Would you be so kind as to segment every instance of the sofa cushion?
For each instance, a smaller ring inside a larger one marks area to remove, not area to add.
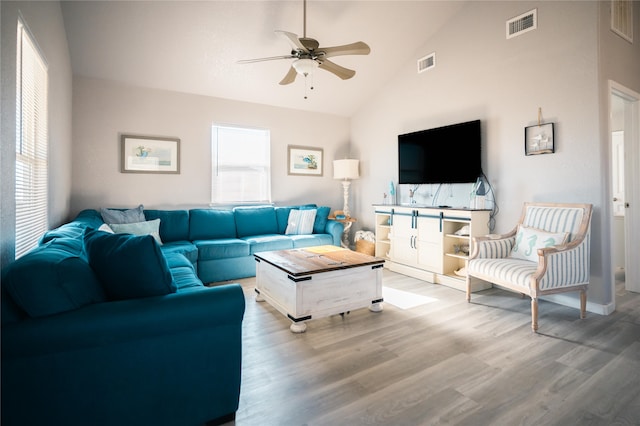
[[[226,238],[236,238],[236,224],[234,214],[232,210],[212,209],[194,209],[189,211],[189,240],[193,241]]]
[[[521,225],[519,225],[514,244],[511,251],[510,257],[513,258],[537,262],[539,257],[537,251],[540,248],[563,244],[568,240],[569,232],[560,232],[554,233]]]
[[[178,292],[188,289],[202,287],[204,286],[197,276],[196,272],[192,263],[184,256],[178,253],[166,253],[165,256],[173,281],[176,286]]]
[[[137,235],[150,235],[162,246],[162,242],[159,230],[161,222],[159,218],[152,220],[134,223],[118,224],[113,224],[107,225],[112,229],[114,233],[123,233]]]
[[[278,227],[275,208],[270,206],[262,207],[237,207],[233,209],[235,219],[238,238],[249,236],[272,234],[278,234]]]
[[[316,209],[293,209],[290,211],[287,228],[285,232],[286,235],[299,235],[312,234],[316,215]]]
[[[133,209],[113,209],[103,208],[100,210],[103,221],[108,224],[117,223],[129,223],[142,222],[146,220],[144,213],[144,208],[141,203],[139,206]]]
[[[159,232],[163,243],[178,241],[185,241],[189,240],[189,212],[186,210],[144,210],[144,214],[147,220],[160,219],[160,227]]]
[[[232,238],[225,238],[227,239],[205,240],[193,241],[198,250],[198,261],[216,259],[239,257],[249,256],[251,254],[249,242],[243,240]]]
[[[187,258],[194,265],[198,260],[198,249],[192,242],[188,241],[174,241],[172,242],[165,242],[161,247],[163,253],[166,257],[170,254],[180,254]]]
[[[89,264],[98,277],[108,297],[113,300],[118,300],[170,294],[176,291],[167,262],[156,240],[151,235],[139,236],[127,234],[111,234],[95,230],[89,230],[85,233],[84,241]]]
[[[57,238],[42,245],[7,266],[2,275],[2,284],[15,303],[31,317],[39,317],[73,310],[92,303],[101,302],[106,300],[104,292],[90,265],[82,258],[82,250],[76,239]]]
[[[294,235],[290,236],[293,243],[293,248],[297,248],[317,246],[324,245],[333,245],[333,237],[329,234],[312,234],[310,235]]]
[[[277,234],[267,235],[247,237],[243,239],[250,244],[250,254],[266,251],[284,250],[293,248],[293,243],[290,237]]]
[[[54,239],[59,238],[82,238],[83,233],[87,226],[81,223],[71,222],[62,225],[55,229],[47,231],[43,234],[39,241],[39,244],[44,244]]]

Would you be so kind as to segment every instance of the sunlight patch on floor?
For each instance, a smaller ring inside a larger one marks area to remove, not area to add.
[[[384,302],[389,303],[401,309],[410,309],[419,306],[438,301],[438,299],[413,293],[382,286],[382,293]]]

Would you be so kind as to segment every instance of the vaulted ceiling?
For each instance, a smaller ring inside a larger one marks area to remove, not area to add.
[[[417,59],[431,52],[426,42],[440,28],[448,23],[465,2],[459,1],[339,1],[309,0],[307,4],[307,36],[317,39],[323,47],[364,41],[371,47],[371,53],[366,56],[340,56],[331,59],[337,64],[356,70],[356,75],[347,81],[318,69],[311,80],[298,77],[293,84],[283,86],[278,84],[288,71],[292,60],[288,59],[238,65],[237,60],[286,55],[290,53],[290,44],[273,30],[284,30],[303,36],[303,0],[271,1],[236,1],[64,1],[62,7],[74,75],[118,81],[126,84],[347,116],[351,116],[397,73],[400,67],[414,66]]]

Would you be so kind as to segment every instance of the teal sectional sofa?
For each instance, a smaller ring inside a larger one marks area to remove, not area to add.
[[[327,219],[329,209],[306,205],[293,207],[240,207],[229,210],[200,209],[184,210],[142,210],[146,224],[157,226],[157,231],[148,235],[103,232],[104,219],[98,210],[83,210],[74,220],[44,234],[38,247],[3,269],[1,280],[1,425],[63,424],[68,425],[183,425],[218,424],[233,419],[239,403],[241,370],[242,322],[245,306],[244,295],[239,283],[205,287],[202,282],[226,281],[255,275],[254,252],[328,244],[340,245],[342,224]],[[291,210],[317,210],[312,234],[286,235]]]

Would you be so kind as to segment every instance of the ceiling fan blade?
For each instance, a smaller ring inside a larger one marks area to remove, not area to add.
[[[276,30],[275,33],[283,36],[288,39],[294,50],[301,50],[307,53],[309,52],[307,48],[301,43],[297,35],[293,33],[285,31],[280,30]]]
[[[285,85],[290,84],[294,82],[297,76],[297,72],[293,66],[291,66],[288,72],[285,76],[279,83],[281,85]]]
[[[318,67],[334,74],[340,78],[344,80],[352,78],[356,73],[354,70],[348,69],[334,63],[328,60],[323,60]]]
[[[278,56],[261,58],[242,60],[238,60],[237,62],[238,64],[242,64],[260,62],[274,60],[285,59],[289,59],[296,58],[295,56],[291,55],[284,55],[282,56]]]
[[[340,46],[328,47],[322,47],[317,49],[318,52],[325,52],[325,57],[329,57],[345,55],[368,55],[370,52],[370,47],[365,43],[361,41],[349,44]]]

